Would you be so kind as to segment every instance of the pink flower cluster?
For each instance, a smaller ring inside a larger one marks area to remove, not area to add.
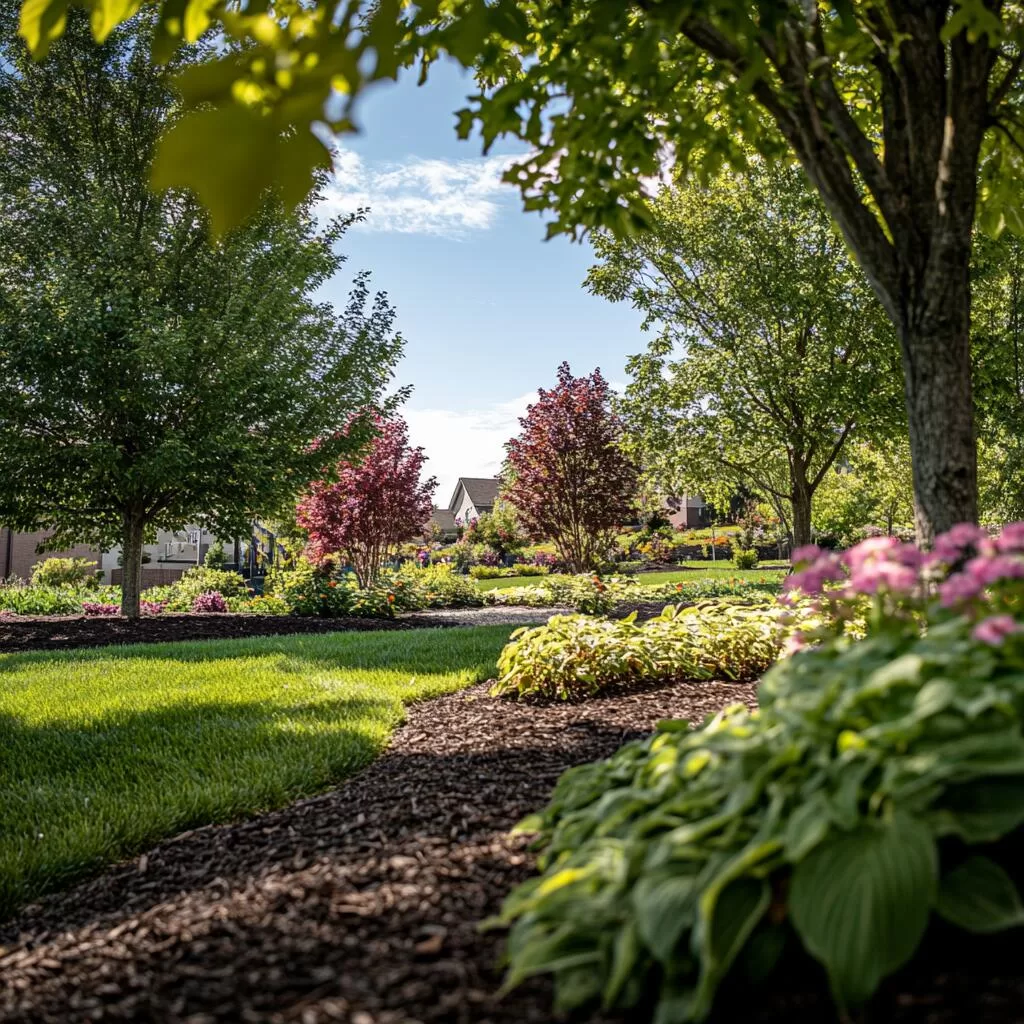
[[[107,616],[118,615],[120,612],[120,606],[116,604],[99,602],[82,601],[82,609],[85,615],[90,616]]]
[[[194,600],[192,606],[192,612],[197,614],[212,613],[224,613],[228,611],[227,605],[223,596],[218,591],[207,591],[197,596]]]
[[[937,537],[932,551],[926,553],[893,537],[868,538],[840,556],[809,545],[794,552],[795,572],[785,581],[787,594],[800,593],[838,603],[859,596],[889,595],[899,600],[918,599],[922,606],[934,591],[942,608],[977,616],[993,610],[993,587],[1004,582],[1024,579],[1024,522],[1010,523],[996,536],[973,524],[959,524]],[[993,646],[1021,628],[1011,614],[990,614],[975,626],[974,638]]]

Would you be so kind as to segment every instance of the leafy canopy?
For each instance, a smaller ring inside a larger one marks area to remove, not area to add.
[[[899,197],[899,177],[913,172],[912,141],[885,137],[892,120],[880,97],[899,77],[919,12],[887,0],[842,0],[808,5],[786,0],[753,3],[740,0],[575,0],[559,4],[528,0],[253,0],[238,6],[223,0],[153,0],[161,15],[160,56],[216,27],[246,47],[217,55],[183,75],[180,84],[193,114],[166,138],[156,170],[157,184],[192,185],[214,211],[218,227],[239,223],[274,177],[293,201],[308,186],[311,169],[324,164],[328,153],[309,130],[317,122],[336,132],[355,130],[355,103],[372,83],[395,78],[403,65],[447,56],[479,70],[482,89],[459,116],[462,135],[478,123],[486,146],[505,132],[528,141],[535,151],[507,175],[528,196],[528,206],[555,210],[552,232],[601,226],[628,230],[647,221],[641,199],[642,179],[658,174],[669,151],[684,167],[703,173],[745,163],[750,150],[779,156],[789,146],[803,159],[816,151],[815,183],[824,195],[842,198],[847,212],[843,229],[882,254],[914,218]],[[1018,181],[1022,164],[1015,114],[1021,104],[1021,4],[958,0],[933,6],[926,29],[937,33],[953,67],[983,67],[994,83],[986,103],[981,196],[983,219],[992,230],[1024,224]],[[40,57],[64,29],[69,7],[86,7],[99,41],[140,8],[143,0],[22,0],[21,31],[33,52]]]
[[[33,62],[15,38],[7,11],[0,74],[0,439],[7,482],[0,497],[0,520],[20,528],[55,527],[58,540],[126,545],[126,577],[135,577],[143,530],[179,528],[198,519],[224,537],[245,533],[253,516],[280,510],[329,461],[364,442],[369,431],[349,440],[338,433],[354,410],[377,401],[402,348],[393,326],[394,312],[383,295],[371,296],[366,275],[357,278],[345,311],[315,300],[315,292],[341,269],[345,259],[335,251],[347,225],[339,220],[319,227],[313,215],[314,195],[291,211],[269,194],[244,227],[211,244],[207,215],[189,195],[176,190],[155,198],[147,184],[157,139],[182,114],[170,82],[172,68],[153,66],[153,18],[140,17],[96,47],[77,12],[44,61]],[[208,50],[197,48],[176,53],[177,67],[195,67]]]
[[[374,420],[376,435],[365,450],[342,460],[336,469],[335,478],[314,482],[299,503],[297,521],[308,533],[312,553],[321,560],[341,554],[353,567],[362,586],[368,586],[376,580],[384,560],[399,544],[422,534],[430,517],[436,478],[421,479],[425,456],[422,448],[412,448],[408,443],[408,426],[399,416],[386,420],[378,416]],[[358,430],[360,420],[354,419],[350,429]]]
[[[772,502],[782,520],[793,527],[798,545],[809,542],[810,501],[852,435],[898,425],[900,402],[894,333],[884,313],[827,214],[797,170],[768,168],[758,163],[744,177],[724,172],[703,187],[693,183],[662,189],[650,208],[650,230],[623,240],[601,232],[594,241],[598,262],[586,279],[591,291],[615,301],[628,301],[645,315],[644,328],[659,331],[646,351],[629,362],[632,379],[622,405],[636,457],[668,494],[747,489]]]

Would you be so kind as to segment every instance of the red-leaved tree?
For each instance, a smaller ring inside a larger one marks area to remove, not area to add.
[[[507,443],[506,482],[503,497],[516,508],[524,526],[535,540],[552,539],[565,563],[576,573],[593,569],[604,556],[615,528],[632,515],[637,483],[636,467],[617,446],[624,427],[611,407],[611,389],[598,370],[585,377],[574,378],[567,362],[558,368],[558,385],[552,390],[539,389],[537,402],[528,407],[526,416],[520,419],[521,434]]]
[[[422,449],[409,446],[407,423],[398,417],[386,420],[375,416],[376,435],[365,450],[360,460],[343,460],[338,466],[336,480],[313,483],[297,507],[297,522],[308,531],[310,555],[318,561],[340,554],[353,568],[361,585],[366,587],[376,579],[386,558],[401,544],[421,534],[431,514],[436,478],[420,479],[426,459]]]

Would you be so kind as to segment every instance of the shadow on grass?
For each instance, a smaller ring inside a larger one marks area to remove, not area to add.
[[[470,669],[490,670],[506,640],[517,624],[484,626],[462,629],[436,629],[291,634],[241,638],[131,644],[57,650],[0,653],[0,675],[58,662],[87,663],[104,660],[125,661],[176,661],[191,663],[282,655],[295,657],[301,663],[324,667],[441,673]]]
[[[235,820],[275,808],[320,791],[365,766],[380,752],[401,716],[401,700],[358,695],[300,700],[292,705],[259,701],[185,703],[136,712],[118,711],[88,723],[29,724],[14,715],[0,715],[0,920],[26,900],[60,887],[179,832],[202,825]]]

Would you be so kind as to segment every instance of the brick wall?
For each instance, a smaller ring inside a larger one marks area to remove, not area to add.
[[[142,571],[142,581],[141,586],[144,591],[148,587],[169,585],[177,581],[193,565],[187,565],[180,568],[150,568],[144,565]],[[121,584],[123,573],[123,568],[115,568],[110,570],[111,584],[116,586]]]
[[[96,569],[100,568],[100,551],[85,545],[77,545],[64,551],[47,551],[42,554],[37,553],[36,547],[50,535],[46,531],[24,532],[11,531],[5,527],[0,527],[0,578],[16,577],[27,580],[31,573],[32,566],[48,557],[80,557],[96,563]]]

